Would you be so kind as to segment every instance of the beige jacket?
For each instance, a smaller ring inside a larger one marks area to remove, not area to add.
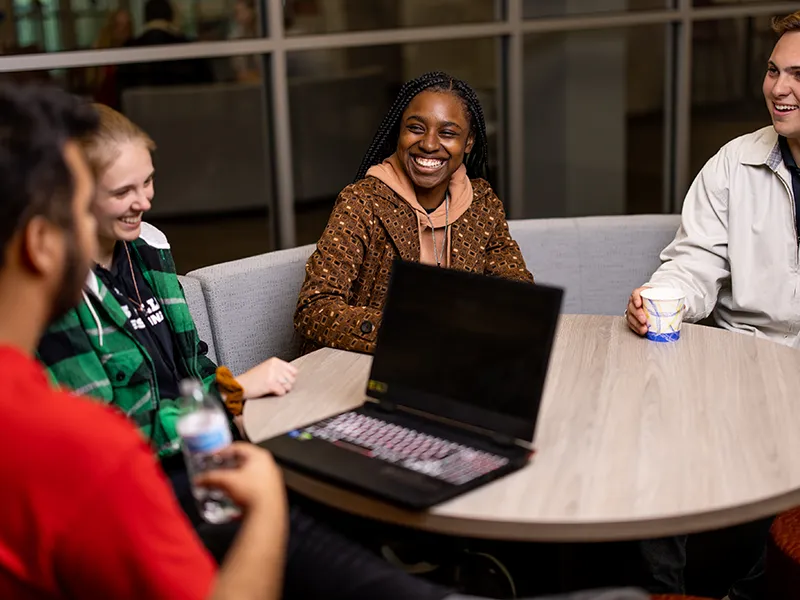
[[[681,225],[674,240],[661,254],[662,265],[654,274],[647,285],[667,285],[677,287],[686,293],[686,321],[698,321],[712,313],[717,324],[729,330],[747,333],[791,346],[800,347],[800,273],[791,176],[782,160],[776,131],[770,126],[731,141],[709,160],[692,184],[684,202]]]

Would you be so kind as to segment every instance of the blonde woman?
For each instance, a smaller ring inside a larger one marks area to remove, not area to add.
[[[49,329],[39,346],[39,357],[56,383],[115,406],[134,421],[156,450],[182,504],[192,518],[196,516],[176,433],[178,386],[181,379],[191,377],[202,380],[207,388],[222,387],[231,416],[240,413],[244,399],[289,392],[294,382],[296,367],[274,357],[235,378],[224,368],[219,368],[206,356],[207,346],[199,338],[179,283],[168,241],[162,232],[142,220],[154,200],[154,171],[151,154],[156,147],[150,137],[120,113],[99,104],[100,129],[81,143],[98,180],[93,210],[98,223],[99,252],[83,293],[83,302]]]

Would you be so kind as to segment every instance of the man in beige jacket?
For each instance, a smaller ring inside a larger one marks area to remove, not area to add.
[[[773,125],[730,141],[705,165],[691,186],[684,202],[681,225],[674,240],[661,254],[662,264],[646,284],[632,292],[626,311],[628,326],[642,336],[648,330],[640,293],[645,287],[666,286],[678,288],[686,294],[685,321],[693,322],[712,316],[717,325],[726,329],[800,348],[800,212],[796,204],[800,195],[800,56],[800,11],[772,23],[778,39],[768,63],[762,90]],[[682,593],[686,537],[643,542],[641,547],[652,576],[651,591]],[[729,595],[730,600],[748,600],[762,597],[760,568],[758,564],[746,579],[734,585]]]
[[[680,288],[686,295],[685,320],[691,322],[713,315],[715,322],[723,328],[772,340],[800,348],[800,240],[798,233],[796,199],[800,190],[797,165],[800,161],[800,11],[774,23],[775,30],[781,36],[769,60],[763,90],[773,125],[735,139],[724,146],[705,165],[690,188],[684,202],[681,225],[674,240],[661,254],[662,264],[645,285],[632,292],[627,309],[627,321],[632,330],[642,335],[646,332],[646,321],[640,293],[644,287],[665,286]]]

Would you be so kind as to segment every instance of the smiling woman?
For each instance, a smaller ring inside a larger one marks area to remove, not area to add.
[[[293,389],[296,367],[274,357],[235,377],[224,367],[218,367],[206,356],[209,347],[200,340],[178,279],[168,239],[161,231],[141,220],[151,208],[154,197],[154,170],[151,153],[155,146],[150,137],[129,119],[107,106],[93,105],[99,116],[99,129],[79,141],[96,178],[93,213],[97,221],[98,250],[93,268],[83,287],[81,302],[49,327],[38,348],[38,355],[53,382],[117,407],[136,424],[158,454],[180,502],[191,518],[198,519],[180,451],[176,425],[179,414],[180,381],[187,378],[201,380],[209,391],[222,391],[231,418],[241,413],[244,401],[269,395],[282,395]]]
[[[304,339],[304,352],[323,346],[366,352],[373,352],[394,259],[400,259],[524,281],[533,281],[516,242],[510,236],[502,204],[486,180],[488,159],[486,129],[482,108],[471,86],[442,72],[432,72],[406,83],[382,123],[361,164],[355,182],[341,192],[328,223],[306,267],[306,279],[302,287],[295,316],[295,327]]]
[[[144,131],[118,112],[104,105],[96,104],[93,109],[100,115],[101,128],[96,134],[84,140],[82,145],[98,177],[94,211],[98,224],[99,254],[95,262],[106,267],[110,265],[116,241],[132,242],[140,236],[142,215],[150,209],[154,193],[154,173],[152,153],[156,148],[155,143]]]

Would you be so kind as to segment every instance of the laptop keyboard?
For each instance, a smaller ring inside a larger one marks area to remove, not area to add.
[[[296,438],[315,437],[387,462],[457,485],[463,484],[506,465],[507,458],[423,433],[356,412],[348,412],[316,423],[301,430],[291,431],[289,435]]]

